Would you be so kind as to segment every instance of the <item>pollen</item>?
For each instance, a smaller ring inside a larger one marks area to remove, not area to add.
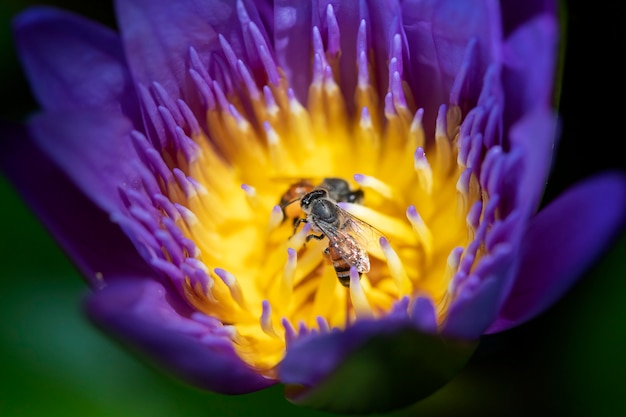
[[[130,204],[137,210],[133,218],[142,223],[150,263],[171,282],[191,308],[215,319],[229,330],[228,336],[241,359],[268,378],[273,378],[290,340],[312,329],[321,332],[346,328],[357,321],[385,317],[400,300],[415,296],[428,297],[437,309],[439,322],[446,320],[447,304],[460,282],[454,281],[460,268],[469,271],[485,249],[470,245],[481,232],[479,219],[489,215],[475,174],[465,166],[472,155],[462,153],[459,141],[464,114],[456,104],[442,104],[436,116],[416,107],[402,73],[403,44],[399,34],[392,38],[386,73],[373,68],[382,61],[370,48],[368,21],[360,22],[356,39],[355,86],[347,89],[339,74],[343,65],[339,27],[329,4],[325,21],[311,30],[311,80],[307,91],[296,91],[274,58],[272,48],[259,28],[239,9],[240,19],[255,48],[256,64],[237,56],[226,38],[219,36],[218,64],[206,66],[192,47],[189,52],[189,78],[203,112],[194,111],[183,100],[173,101],[158,84],[145,93],[153,97],[169,145],[154,148],[142,134],[135,132],[134,140],[154,178],[152,205],[141,212],[139,204]],[[329,192],[328,198],[340,221],[330,230],[323,229],[301,203],[305,194],[315,189],[328,189],[330,178],[348,186],[343,199]],[[435,120],[432,131],[425,131],[425,117]]]

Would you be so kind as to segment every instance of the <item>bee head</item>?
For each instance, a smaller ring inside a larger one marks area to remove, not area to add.
[[[316,200],[328,198],[328,191],[324,189],[315,189],[301,198],[300,203],[303,210],[307,211],[310,207]]]

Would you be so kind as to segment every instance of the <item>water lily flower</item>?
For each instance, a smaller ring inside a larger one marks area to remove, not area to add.
[[[251,392],[280,382],[293,403],[338,412],[372,412],[405,406],[427,396],[451,379],[473,352],[481,335],[511,328],[541,313],[562,295],[610,241],[624,221],[626,182],[621,174],[609,173],[584,181],[538,211],[551,164],[558,128],[552,100],[559,32],[555,1],[427,0],[367,1],[172,1],[117,0],[118,32],[65,11],[41,7],[28,10],[14,20],[16,47],[41,110],[24,125],[7,128],[1,167],[80,269],[92,290],[85,303],[88,316],[108,334],[175,376],[202,389],[231,394]],[[346,189],[328,197],[330,178]]]

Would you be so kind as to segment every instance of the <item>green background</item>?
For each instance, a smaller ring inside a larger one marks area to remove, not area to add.
[[[80,301],[87,289],[70,263],[4,178],[0,176],[0,416],[163,416],[321,416],[329,414],[294,407],[283,398],[281,386],[245,396],[226,396],[198,391],[181,384],[139,362],[89,325],[80,312]],[[626,416],[626,235],[623,231],[616,243],[561,301],[540,317],[511,331],[486,337],[465,370],[447,386],[421,404],[391,415],[449,416],[484,415],[523,416],[543,413],[560,416]],[[579,179],[608,168],[626,169],[626,160],[617,150],[624,141],[622,108],[609,104],[624,84],[622,71],[613,60],[623,48],[625,7],[619,2],[602,2],[602,9],[584,2],[569,1],[567,22],[568,32],[561,106],[563,133],[553,173],[545,196],[546,202]],[[0,119],[17,121],[36,108],[16,60],[9,31],[10,17],[34,2],[13,0],[0,0]],[[73,0],[50,2],[113,25],[113,11],[107,1],[96,7]],[[614,54],[603,55],[605,43]]]

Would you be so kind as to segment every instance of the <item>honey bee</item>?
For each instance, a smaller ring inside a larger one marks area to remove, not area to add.
[[[329,177],[324,179],[318,186],[314,186],[309,180],[301,180],[291,185],[289,189],[282,195],[279,204],[283,210],[284,218],[289,218],[294,219],[294,223],[302,214],[301,207],[291,204],[299,200],[307,194],[318,188],[327,190],[329,198],[337,202],[346,202],[358,204],[362,203],[364,196],[363,190],[360,189],[352,190],[348,182],[340,178]]]
[[[321,187],[315,189],[303,196],[300,200],[300,206],[306,217],[298,219],[295,224],[296,229],[300,223],[310,223],[313,233],[306,237],[306,241],[313,239],[321,240],[328,237],[329,245],[324,252],[330,259],[332,263],[339,281],[344,287],[349,287],[350,281],[350,268],[355,267],[360,275],[370,271],[370,261],[366,249],[369,242],[381,235],[375,228],[353,216],[338,206],[336,201],[332,199],[329,191]]]

